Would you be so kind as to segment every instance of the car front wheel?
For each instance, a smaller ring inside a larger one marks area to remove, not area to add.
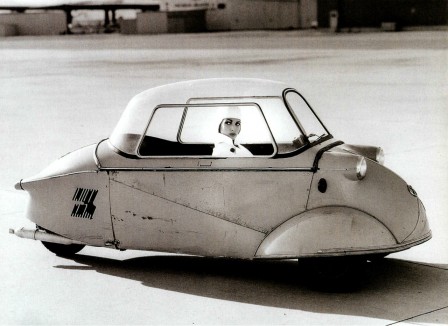
[[[306,277],[309,285],[320,290],[332,292],[340,292],[351,291],[357,288],[364,280],[364,273],[367,261],[362,257],[327,257],[323,258],[309,258],[299,259],[299,268],[302,275]]]

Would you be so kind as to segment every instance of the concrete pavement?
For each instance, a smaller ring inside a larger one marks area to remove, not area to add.
[[[255,32],[143,36],[102,35],[84,36],[4,38],[0,40],[0,75],[1,137],[0,214],[1,306],[0,324],[354,324],[448,324],[448,214],[447,125],[448,44],[446,31],[333,35],[329,34],[291,31],[287,32]],[[425,205],[433,232],[433,239],[423,245],[392,255],[380,264],[371,265],[361,286],[354,291],[330,293],[313,288],[300,274],[296,263],[227,261],[135,251],[120,252],[101,248],[86,248],[73,260],[55,257],[37,242],[19,239],[8,234],[8,228],[31,225],[25,218],[26,195],[13,189],[14,183],[38,172],[55,159],[69,151],[108,137],[125,106],[132,96],[150,87],[181,80],[213,77],[250,77],[274,79],[288,83],[300,90],[336,137],[348,143],[378,145],[386,150],[386,165],[398,173],[417,190]]]

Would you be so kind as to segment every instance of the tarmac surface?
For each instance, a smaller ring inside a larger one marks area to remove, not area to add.
[[[297,31],[269,32],[248,32],[143,36],[95,35],[48,37],[17,37],[0,39],[0,87],[1,129],[0,150],[2,154],[0,180],[0,324],[320,324],[369,325],[448,324],[448,107],[448,33],[444,31],[421,31],[388,33],[333,34]],[[14,184],[23,178],[34,175],[63,154],[109,136],[128,101],[136,94],[150,87],[182,80],[214,77],[250,77],[280,80],[298,89],[307,99],[335,137],[347,143],[383,146],[386,154],[386,164],[416,189],[426,208],[434,238],[419,246],[389,256],[378,264],[371,264],[356,288],[334,292],[312,286],[293,261],[256,262],[225,260],[135,251],[121,252],[103,248],[85,248],[73,259],[65,259],[51,254],[39,243],[9,235],[8,229],[34,225],[25,218],[26,193],[14,190]]]

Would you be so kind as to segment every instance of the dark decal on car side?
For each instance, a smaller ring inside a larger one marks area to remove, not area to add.
[[[72,200],[76,202],[81,202],[75,204],[71,214],[72,217],[79,217],[83,218],[92,219],[97,206],[94,205],[94,201],[98,192],[98,190],[93,189],[77,188],[72,199]]]

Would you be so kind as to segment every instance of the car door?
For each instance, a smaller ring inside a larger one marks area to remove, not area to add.
[[[280,148],[284,152],[288,144],[280,141],[282,135],[279,130],[284,129],[282,121],[268,125],[266,116],[282,116],[279,111],[262,110],[258,99],[253,98],[245,102],[220,104],[216,103],[211,104],[169,105],[158,107],[154,112],[140,146],[139,168],[117,169],[110,174],[111,210],[116,238],[122,248],[144,249],[212,256],[251,258],[266,235],[283,222],[305,210],[312,176],[313,155],[309,153],[276,158]],[[213,157],[213,149],[224,136],[219,133],[219,125],[236,106],[242,113],[240,139],[235,144],[246,147],[253,154],[248,157],[221,156]],[[294,139],[289,139],[290,147]]]

